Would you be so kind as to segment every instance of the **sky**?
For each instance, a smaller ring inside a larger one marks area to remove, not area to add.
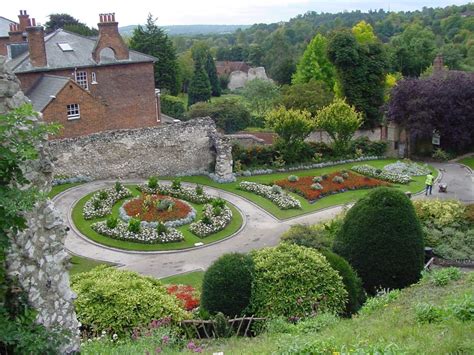
[[[83,0],[79,1],[63,0],[23,0],[17,4],[12,1],[3,0],[0,10],[0,16],[16,21],[20,10],[27,10],[28,14],[43,25],[48,19],[48,15],[52,13],[65,13],[69,14],[90,26],[96,27],[99,17],[99,13],[115,12],[119,26],[139,24],[145,23],[148,13],[158,18],[157,25],[222,24],[241,24],[270,23],[289,20],[299,14],[303,14],[308,11],[325,12],[334,12],[358,10],[364,11],[381,9],[395,11],[403,11],[420,9],[424,7],[443,7],[449,5],[460,5],[469,3],[469,0],[435,0],[431,1],[415,0],[325,0],[237,0],[233,1],[217,0],[164,0],[159,1],[143,0],[120,1],[114,0]]]

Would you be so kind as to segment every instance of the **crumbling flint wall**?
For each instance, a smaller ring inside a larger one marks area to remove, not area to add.
[[[212,172],[220,179],[225,180],[232,177],[232,165],[231,146],[227,138],[218,133],[214,121],[210,118],[200,118],[184,122],[147,128],[120,130],[103,132],[81,137],[49,141],[50,150],[55,159],[55,174],[71,177],[80,176],[86,176],[97,179],[147,178],[152,175],[165,176],[205,174]]]
[[[17,235],[11,235],[11,245],[7,255],[7,272],[9,276],[18,278],[19,283],[27,293],[30,305],[38,311],[37,321],[49,328],[60,327],[67,331],[69,335],[69,342],[61,349],[61,353],[72,353],[79,350],[79,326],[74,309],[73,301],[75,295],[70,288],[68,271],[69,257],[64,248],[64,242],[66,234],[66,228],[50,200],[39,202],[32,211],[25,214],[28,225],[27,229]],[[6,69],[4,57],[0,56],[0,115],[28,101],[21,91],[18,81],[13,74]],[[40,158],[24,166],[24,171],[27,177],[37,188],[46,193],[50,192],[53,168],[45,140],[38,147]]]

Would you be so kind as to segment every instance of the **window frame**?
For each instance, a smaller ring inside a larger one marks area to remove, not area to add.
[[[77,103],[73,103],[71,104],[67,104],[66,107],[67,119],[70,120],[75,120],[80,118],[80,105]]]
[[[87,71],[76,71],[75,74],[75,82],[81,87],[86,90],[89,90],[89,85]]]

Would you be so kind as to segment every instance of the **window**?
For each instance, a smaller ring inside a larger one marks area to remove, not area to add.
[[[83,71],[77,71],[76,74],[76,83],[86,90],[88,90],[88,83],[87,76],[87,72]]]
[[[97,84],[97,81],[96,74],[97,73],[93,72],[91,74],[91,84]]]
[[[79,104],[71,104],[67,105],[67,114],[68,120],[79,119],[80,117],[80,109]]]
[[[73,50],[69,43],[57,43],[60,48],[63,52],[68,52],[73,51]]]

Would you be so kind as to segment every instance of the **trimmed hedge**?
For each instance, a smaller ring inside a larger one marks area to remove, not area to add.
[[[159,280],[128,271],[122,271],[112,267],[104,266],[98,266],[90,271],[74,275],[71,279],[71,287],[78,294],[75,303],[75,307],[78,319],[89,332],[99,333],[105,330],[119,335],[129,335],[133,328],[148,325],[152,320],[167,317],[171,317],[173,321],[180,321],[189,317],[188,313],[182,309],[177,299],[168,293]]]
[[[334,251],[349,261],[363,281],[364,287],[368,293],[374,294],[378,288],[385,288],[396,289],[405,287],[416,282],[420,279],[424,261],[424,255],[423,232],[412,203],[404,193],[390,188],[377,188],[358,201],[348,212],[334,243]]]
[[[283,243],[276,247],[260,249],[252,253],[255,265],[254,280],[252,287],[251,309],[257,316],[272,317],[278,316],[291,317],[305,317],[324,312],[335,313],[343,312],[347,298],[347,292],[344,287],[341,276],[333,269],[322,255],[313,249],[289,244]]]
[[[213,315],[219,312],[230,317],[242,314],[247,307],[250,301],[253,269],[254,269],[252,258],[248,255],[236,253],[230,253],[222,256],[213,263],[206,272],[203,279],[201,301],[201,306]]]
[[[182,119],[184,116],[186,110],[184,101],[178,97],[170,95],[162,95],[160,98],[161,111],[165,114],[177,119]]]

